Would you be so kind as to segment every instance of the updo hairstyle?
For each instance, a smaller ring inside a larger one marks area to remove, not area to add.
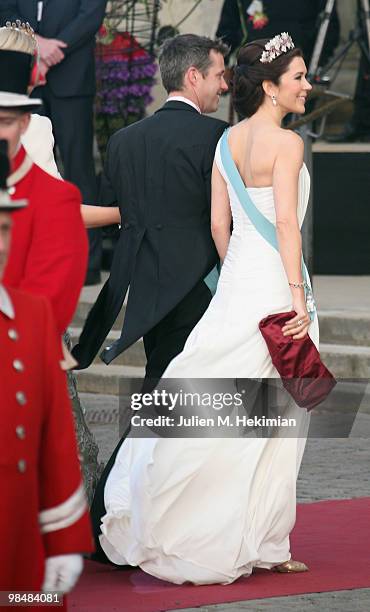
[[[304,57],[301,49],[295,48],[283,53],[279,57],[268,63],[262,63],[260,60],[265,46],[270,39],[258,39],[243,46],[239,50],[232,80],[232,92],[233,104],[236,111],[241,117],[251,117],[263,103],[265,97],[265,93],[262,86],[263,81],[268,80],[279,86],[281,76],[287,71],[293,58],[298,57]]]

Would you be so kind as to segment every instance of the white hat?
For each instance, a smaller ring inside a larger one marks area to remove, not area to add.
[[[4,91],[0,91],[0,108],[19,108],[28,107],[31,111],[31,109],[39,107],[42,103],[42,99],[31,98],[24,94],[20,94]]]

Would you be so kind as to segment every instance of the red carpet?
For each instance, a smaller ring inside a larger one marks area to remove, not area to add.
[[[327,501],[298,505],[296,526],[291,536],[291,549],[294,558],[306,562],[311,571],[301,574],[283,574],[261,570],[230,585],[194,586],[190,585],[178,586],[155,579],[140,570],[123,571],[93,562],[87,562],[84,574],[75,590],[69,597],[68,608],[80,612],[104,611],[155,612],[212,604],[270,597],[370,587],[370,498],[360,498],[352,500]]]

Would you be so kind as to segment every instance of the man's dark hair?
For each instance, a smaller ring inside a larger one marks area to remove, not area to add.
[[[213,40],[207,37],[190,34],[181,34],[165,41],[162,46],[159,53],[159,64],[163,85],[168,93],[181,90],[184,84],[184,77],[187,70],[192,66],[196,68],[205,76],[212,62],[210,55],[210,51],[212,50],[221,54],[225,57],[230,49],[220,40]]]

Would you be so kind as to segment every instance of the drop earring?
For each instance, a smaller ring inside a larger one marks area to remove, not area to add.
[[[277,102],[276,97],[277,96],[273,95],[271,97],[273,105],[276,107],[277,106]]]

